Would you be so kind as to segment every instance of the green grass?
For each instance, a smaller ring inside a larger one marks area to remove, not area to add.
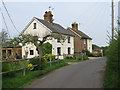
[[[44,69],[44,70],[31,71],[27,71],[25,76],[23,76],[23,72],[22,71],[14,72],[16,74],[12,77],[13,76],[9,77],[3,75],[2,86],[2,88],[23,88],[27,86],[27,85],[31,83],[35,80],[42,75],[43,75],[49,72],[59,68],[63,66],[69,65],[63,61],[60,61],[62,62],[52,64],[52,66],[46,66]]]
[[[66,59],[63,61],[68,62],[81,62],[86,60],[81,60],[71,59]],[[87,60],[89,59],[85,59]]]

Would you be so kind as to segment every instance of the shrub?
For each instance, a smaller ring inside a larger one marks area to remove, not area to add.
[[[73,57],[69,56],[67,56],[66,59],[73,59]]]
[[[94,57],[93,53],[89,53],[91,54],[88,54],[88,57]]]
[[[94,52],[93,55],[95,57],[101,57],[102,55],[102,53],[98,52]]]
[[[55,61],[55,55],[53,54],[46,54],[42,57],[44,57],[43,60],[44,58],[45,62],[49,62],[51,58],[51,61]]]
[[[12,66],[15,65],[14,63],[10,62],[6,63],[2,63],[2,72],[7,72],[12,70]],[[3,74],[4,77],[14,77],[15,75],[15,73],[14,72],[11,72]]]
[[[28,70],[32,70],[30,71],[34,70],[34,68],[32,64],[28,64]]]
[[[83,56],[83,60],[88,60],[88,56],[84,55]]]
[[[119,33],[119,37],[111,41],[110,45],[107,51],[107,55],[108,61],[107,59],[107,64],[105,72],[104,81],[104,88],[120,88],[120,75],[119,77],[120,69],[120,64],[119,66],[120,60],[120,55],[119,57],[120,51],[119,47],[120,43],[120,35]]]
[[[43,58],[40,59],[39,57],[35,57],[35,58],[30,59],[29,64],[36,65],[38,66],[35,66],[33,70],[39,70],[44,68],[45,64],[45,62]]]
[[[52,43],[51,45],[48,41],[47,43],[44,43],[43,46],[43,55],[47,54],[51,54],[52,52]]]

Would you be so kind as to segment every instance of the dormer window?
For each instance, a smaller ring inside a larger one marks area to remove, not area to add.
[[[33,24],[33,29],[36,29],[36,23]]]

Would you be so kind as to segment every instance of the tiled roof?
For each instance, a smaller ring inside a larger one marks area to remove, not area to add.
[[[35,18],[44,25],[48,28],[54,33],[58,33],[62,34],[69,35],[73,36],[73,33],[67,30],[60,25],[55,23],[50,23],[47,21],[34,17]]]

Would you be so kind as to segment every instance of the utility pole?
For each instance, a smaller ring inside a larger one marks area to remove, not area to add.
[[[114,39],[114,0],[112,0],[112,29],[111,27],[112,31],[112,39]]]

